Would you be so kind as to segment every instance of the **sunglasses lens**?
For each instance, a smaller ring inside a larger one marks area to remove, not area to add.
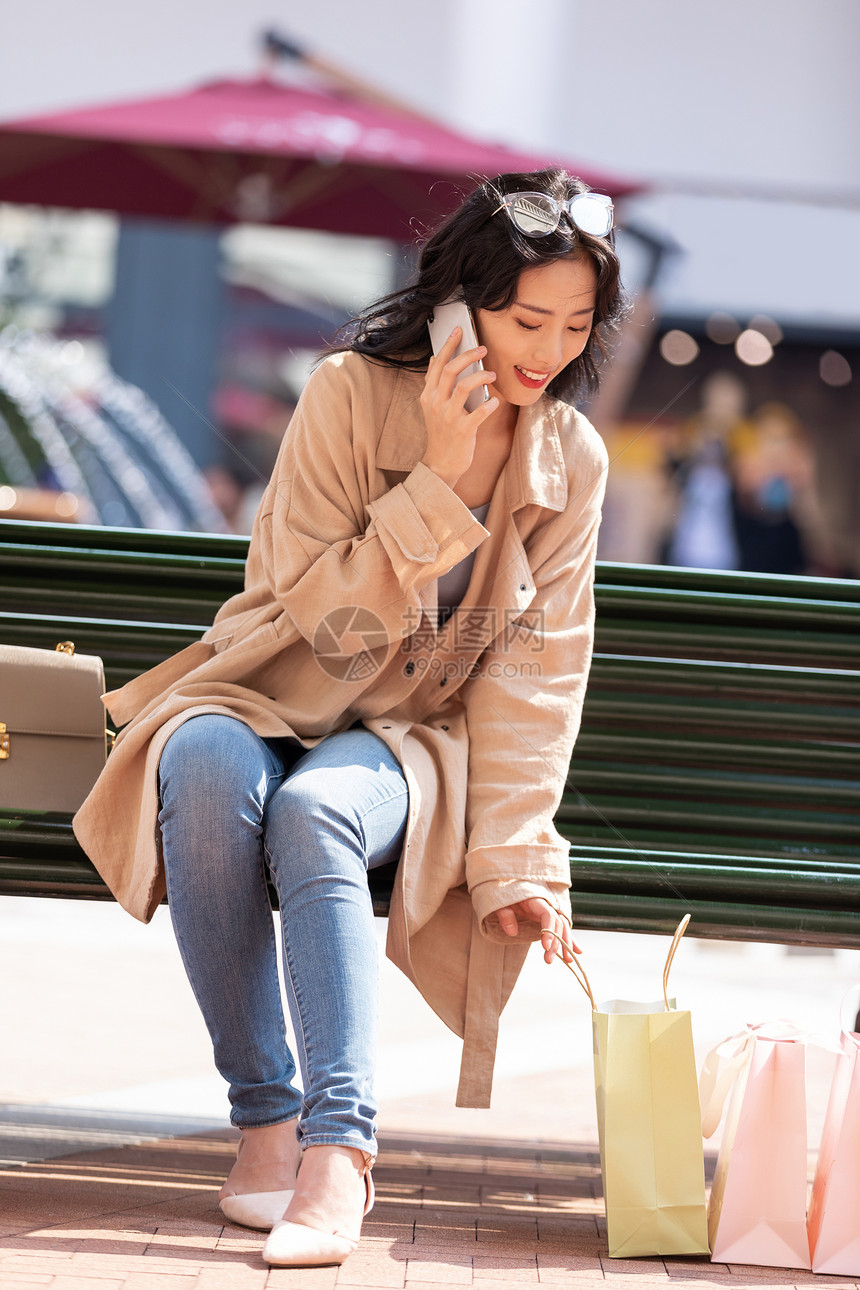
[[[558,227],[559,217],[559,209],[553,199],[539,193],[521,193],[514,196],[505,204],[516,227],[523,233],[530,236],[544,236],[552,233]]]
[[[570,214],[576,226],[582,231],[594,236],[606,236],[612,227],[613,217],[613,208],[611,202],[601,195],[586,193],[573,198],[569,205]]]

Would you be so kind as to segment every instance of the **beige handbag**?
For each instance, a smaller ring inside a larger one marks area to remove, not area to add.
[[[61,642],[55,651],[0,644],[0,809],[37,811],[74,812],[83,803],[105,763],[107,750],[105,711],[100,699],[105,690],[103,662],[97,656],[75,655],[72,642]]]

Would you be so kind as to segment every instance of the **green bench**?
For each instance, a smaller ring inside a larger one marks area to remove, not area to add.
[[[602,563],[598,565],[596,649],[580,735],[556,823],[569,842],[578,927],[666,933],[689,911],[693,935],[860,947],[860,584],[848,581],[777,577]],[[118,686],[201,635],[224,599],[242,586],[246,538],[0,521],[0,641],[50,648],[62,638],[104,658],[108,687]],[[0,893],[109,899],[109,894],[76,843],[66,815],[0,810]],[[384,915],[390,890],[385,873],[374,875],[374,908]]]

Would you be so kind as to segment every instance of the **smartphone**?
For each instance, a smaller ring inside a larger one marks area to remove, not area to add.
[[[456,326],[462,327],[462,336],[454,355],[455,357],[479,344],[476,334],[473,317],[469,308],[463,300],[455,299],[446,302],[436,307],[428,322],[433,352],[437,354]],[[467,411],[474,411],[490,398],[486,384],[476,388],[468,397],[465,404]],[[484,369],[480,360],[468,366],[458,379]]]

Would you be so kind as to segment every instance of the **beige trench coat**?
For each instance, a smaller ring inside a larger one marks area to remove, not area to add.
[[[420,462],[427,440],[419,399],[424,378],[348,353],[327,358],[311,376],[290,425],[253,528],[243,591],[226,603],[202,639],[104,699],[114,723],[125,726],[93,791],[74,819],[75,834],[122,906],[147,922],[166,891],[158,844],[157,765],[166,738],[189,716],[205,711],[233,713],[264,737],[295,735],[306,748],[360,721],[388,744],[402,764],[410,793],[407,829],[390,915],[387,952],[464,1044],[458,1105],[488,1106],[499,1018],[537,927],[524,928],[516,940],[504,936],[493,915],[499,908],[540,893],[565,909],[569,882],[568,847],[553,825],[580,720],[593,639],[593,567],[607,459],[602,442],[583,415],[546,396],[519,414],[511,455],[496,485],[484,527],[445,483]],[[436,579],[477,548],[473,574],[463,602],[441,630],[436,631]]]

